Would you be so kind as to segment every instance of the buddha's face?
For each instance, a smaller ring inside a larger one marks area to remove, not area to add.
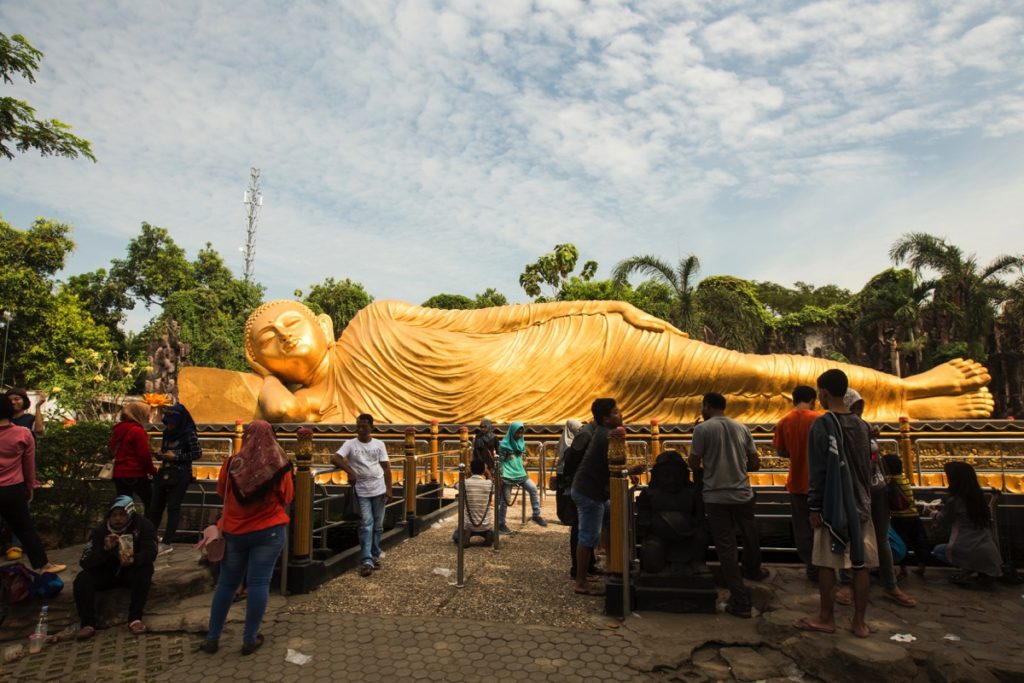
[[[323,359],[329,348],[327,333],[315,317],[307,309],[289,308],[271,308],[254,321],[251,328],[249,341],[254,361],[286,382],[302,382],[307,380]]]

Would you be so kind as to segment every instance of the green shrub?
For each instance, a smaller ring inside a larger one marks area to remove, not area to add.
[[[37,489],[32,506],[32,515],[37,527],[42,534],[53,537],[60,546],[83,542],[94,525],[101,519],[113,493],[111,482],[96,482],[94,478],[103,464],[111,459],[107,448],[113,425],[105,422],[83,422],[67,426],[51,423],[37,443],[36,457],[37,479],[44,488]]]

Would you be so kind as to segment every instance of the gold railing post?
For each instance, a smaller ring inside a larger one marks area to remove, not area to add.
[[[406,516],[409,523],[409,530],[411,536],[414,532],[414,520],[416,512],[416,490],[417,486],[416,475],[416,435],[414,427],[410,426],[405,429],[404,446],[404,479],[403,484],[405,495]]]
[[[917,475],[917,485],[922,485],[922,483],[919,470],[915,466],[911,436],[909,416],[901,416],[899,419],[899,452],[902,462],[904,472],[910,482],[913,483],[915,479],[915,472]]]
[[[622,475],[626,465],[625,429],[619,426],[609,434],[608,455],[608,463],[610,483],[610,526],[608,556],[608,570],[620,575],[623,568],[622,558],[628,530],[624,527],[624,504],[628,490],[628,479]]]
[[[308,561],[311,554],[312,545],[313,503],[313,475],[310,468],[312,460],[312,431],[307,428],[302,428],[297,431],[295,460],[296,464],[295,489],[293,509],[292,555],[294,559]]]
[[[232,442],[232,448],[231,455],[238,453],[242,447],[244,427],[243,426],[243,420],[236,420],[235,425]]]
[[[651,426],[650,437],[650,458],[649,465],[653,463],[656,458],[661,454],[661,444],[660,425],[658,419],[652,418],[650,422]]]
[[[464,425],[459,428],[459,435],[461,459],[462,464],[464,464],[467,471],[470,469],[471,449],[469,437],[468,427]]]
[[[436,454],[440,451],[439,444],[439,427],[437,419],[432,419],[430,426],[430,452],[435,454],[431,459],[430,466],[430,473],[431,481],[438,482],[438,456]]]

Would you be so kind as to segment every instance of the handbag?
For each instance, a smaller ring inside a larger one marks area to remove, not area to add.
[[[99,471],[96,477],[101,480],[112,480],[114,471],[114,462],[111,461],[104,464]]]

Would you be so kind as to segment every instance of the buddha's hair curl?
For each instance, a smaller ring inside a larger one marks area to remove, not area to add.
[[[251,333],[256,319],[269,310],[275,308],[285,306],[294,306],[302,310],[315,321],[316,317],[312,310],[307,306],[301,302],[287,299],[279,299],[264,303],[255,309],[246,321],[243,333],[244,344],[246,353],[249,358],[255,358],[254,349],[252,343]]]

